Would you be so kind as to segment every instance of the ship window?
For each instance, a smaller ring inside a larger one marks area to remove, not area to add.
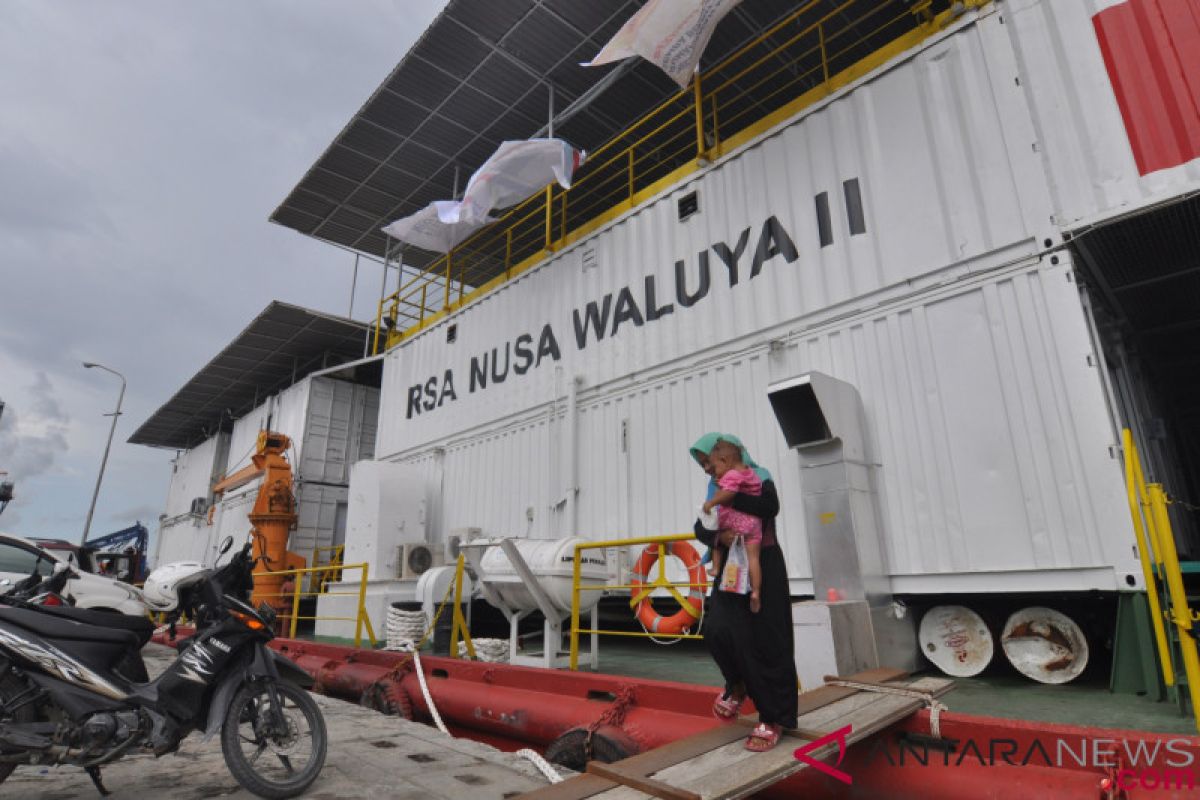
[[[815,196],[817,220],[820,243],[821,248],[833,244],[833,236],[828,195],[826,192],[822,192]]]
[[[452,324],[447,327],[446,334],[446,339],[447,343],[455,343],[457,336],[457,324]]]

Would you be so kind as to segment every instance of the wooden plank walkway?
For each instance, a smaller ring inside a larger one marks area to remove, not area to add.
[[[800,695],[798,730],[788,733],[778,746],[765,754],[747,751],[743,744],[754,721],[747,717],[612,764],[589,763],[588,773],[520,796],[525,800],[641,800],[652,796],[672,800],[736,800],[765,788],[809,766],[795,758],[794,751],[803,741],[816,739],[850,725],[847,745],[868,737],[920,710],[925,702],[911,697],[828,685]],[[899,670],[880,668],[859,673],[848,679],[864,683],[881,683],[940,696],[953,689],[953,681],[943,678],[926,678],[909,682],[900,681],[906,674]],[[814,761],[837,755],[838,742],[832,741],[811,751]]]

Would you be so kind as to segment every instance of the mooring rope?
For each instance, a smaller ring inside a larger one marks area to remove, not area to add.
[[[864,683],[846,679],[838,679],[826,678],[825,685],[838,686],[852,689],[906,697],[922,701],[930,710],[930,731],[933,738],[941,739],[940,724],[940,713],[949,709],[930,693],[908,687],[891,686],[869,683]]]

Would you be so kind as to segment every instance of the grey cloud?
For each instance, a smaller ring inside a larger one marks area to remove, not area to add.
[[[15,409],[9,404],[0,420],[0,456],[3,460],[3,468],[9,471],[9,480],[22,481],[47,473],[69,449],[67,433],[70,420],[53,395],[54,388],[46,373],[40,371],[28,392],[35,402],[29,409]],[[23,425],[21,419],[27,420]]]

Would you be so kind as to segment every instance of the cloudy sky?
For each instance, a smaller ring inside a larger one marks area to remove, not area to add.
[[[267,222],[268,216],[440,10],[443,0],[110,0],[102,3],[67,0],[0,0],[0,399],[8,405],[0,418],[0,466],[17,485],[17,498],[0,517],[0,529],[32,536],[79,538],[101,457],[120,380],[80,363],[93,360],[126,374],[129,386],[92,528],[94,535],[143,521],[155,526],[166,496],[172,452],[126,444],[133,431],[274,298],[342,315],[348,311],[352,256]],[[361,273],[355,316],[365,318],[372,286],[379,287],[377,268]]]

